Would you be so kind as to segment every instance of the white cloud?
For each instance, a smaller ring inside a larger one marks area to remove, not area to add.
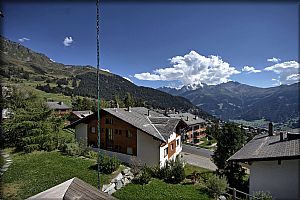
[[[192,50],[190,53],[183,56],[176,56],[170,59],[171,67],[160,68],[153,71],[153,73],[146,72],[134,75],[135,78],[143,80],[160,80],[167,81],[176,80],[180,81],[184,85],[198,84],[205,83],[211,85],[217,84],[229,81],[229,76],[240,73],[235,68],[230,66],[228,63],[223,61],[220,57],[212,55],[208,57],[203,56]]]
[[[106,72],[109,72],[110,74],[110,70],[108,69],[99,69]]]
[[[274,58],[267,59],[267,61],[275,63],[277,63],[281,61],[281,59],[273,57]]]
[[[258,70],[253,67],[245,66],[244,66],[242,70],[243,71],[250,73],[257,73],[262,71],[260,70]]]
[[[271,71],[277,74],[278,74],[278,79],[275,79],[279,82],[280,86],[282,84],[291,84],[300,81],[299,70],[299,63],[295,61],[287,61],[285,62],[276,64],[265,68],[264,70],[267,71]]]
[[[125,79],[132,83],[133,83],[133,81],[127,77],[122,77]]]
[[[25,37],[22,38],[18,39],[18,41],[23,43],[23,42],[31,40]]]
[[[66,46],[70,46],[74,41],[72,37],[71,36],[69,37],[65,37],[64,41],[63,42],[64,45]]]

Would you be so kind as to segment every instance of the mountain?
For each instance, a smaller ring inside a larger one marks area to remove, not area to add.
[[[69,96],[76,95],[97,98],[97,90],[96,85],[97,77],[95,68],[91,66],[80,66],[66,65],[54,62],[45,55],[40,53],[37,53],[25,47],[20,44],[1,37],[0,39],[1,45],[0,51],[1,61],[0,60],[1,66],[0,78],[10,82],[15,82],[21,80],[25,80],[30,82],[37,81],[40,85],[36,87],[47,92],[58,93],[62,93]],[[129,93],[139,102],[148,106],[156,108],[173,108],[186,111],[189,110],[198,110],[200,114],[208,115],[206,113],[201,111],[189,101],[182,97],[175,97],[167,93],[147,87],[138,86],[125,79],[120,76],[104,71],[100,71],[100,97],[106,100],[113,100],[117,96],[122,99]]]
[[[180,89],[162,87],[157,89],[171,94],[184,97],[205,111],[224,120],[233,120],[242,119],[250,121],[264,118],[270,121],[280,123],[288,121],[291,119],[299,118],[299,82],[291,85],[283,85],[275,87],[265,88],[261,88],[235,82],[231,81],[217,85],[208,85],[204,84],[196,89],[192,89],[188,87],[184,86]]]

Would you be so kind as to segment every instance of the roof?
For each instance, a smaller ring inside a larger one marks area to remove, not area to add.
[[[181,119],[188,125],[194,125],[204,123],[205,121],[204,119],[200,118],[199,117],[194,115],[190,113],[178,113],[176,114],[170,114],[168,115],[172,118],[177,118]]]
[[[166,142],[171,134],[173,133],[178,123],[183,120],[179,119],[174,119],[166,117],[162,114],[155,112],[144,107],[132,107],[130,112],[125,108],[106,108],[102,109],[102,110],[132,125],[137,128],[158,139],[164,142]],[[94,114],[78,120],[74,122],[65,128],[73,128],[77,125],[81,123],[85,123],[97,117],[95,113]],[[148,117],[148,110],[150,115]]]
[[[280,135],[268,136],[268,134],[258,135],[256,136],[243,147],[227,160],[232,161],[238,161],[242,162],[247,161],[270,160],[275,160],[282,159],[280,160],[295,159],[300,159],[300,139],[287,139],[287,134],[284,133],[283,137],[283,141],[280,141]]]
[[[62,102],[46,102],[46,104],[47,104],[49,108],[56,110],[62,110],[71,109],[71,107]]]
[[[71,112],[79,118],[83,118],[89,115],[93,114],[94,113],[90,110],[87,110],[83,111],[73,111]]]
[[[75,177],[73,178],[68,180],[47,190],[28,198],[28,200],[52,199],[59,200],[72,200],[76,199],[85,200],[91,199],[92,200],[104,200],[106,199],[111,200],[115,200],[117,199],[103,192],[98,190],[94,187],[87,183]]]

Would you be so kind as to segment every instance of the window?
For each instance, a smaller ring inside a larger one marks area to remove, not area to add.
[[[113,141],[113,129],[107,128],[106,129],[107,136],[109,141]]]
[[[176,146],[180,146],[180,139],[177,139],[176,142]]]
[[[164,149],[164,156],[165,158],[168,154],[168,147]]]
[[[133,154],[132,151],[132,147],[127,147],[127,154],[132,155]]]
[[[96,131],[95,127],[91,127],[91,133],[96,133]]]
[[[128,138],[132,138],[132,132],[131,134],[130,130],[126,130],[126,137]]]
[[[105,120],[105,124],[113,124],[113,119],[111,118],[106,118]]]
[[[122,130],[119,130],[119,135],[122,135]]]
[[[172,143],[171,146],[171,150],[175,149],[174,148],[174,143]]]
[[[118,134],[118,129],[115,129],[115,134]]]

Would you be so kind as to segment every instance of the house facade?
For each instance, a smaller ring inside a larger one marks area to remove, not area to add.
[[[274,134],[269,130],[269,134],[257,135],[241,149],[228,159],[230,160],[228,161],[246,163],[250,170],[249,186],[250,194],[260,191],[270,192],[273,198],[273,199],[292,200],[300,199],[300,133],[286,133]]]
[[[136,159],[142,163],[152,166],[157,165],[163,166],[167,160],[175,159],[182,149],[180,131],[184,129],[186,125],[182,120],[169,118],[157,113],[142,107],[135,107],[131,108],[105,108],[100,111],[101,120],[100,127],[100,149],[107,154],[117,156],[121,161],[129,163],[134,159]],[[79,120],[69,125],[67,128],[75,128],[76,139],[86,144],[94,147],[98,147],[97,115],[95,113]]]
[[[174,114],[168,114],[168,116],[172,118],[176,118],[181,119],[188,125],[184,132],[184,133],[182,136],[183,141],[190,143],[195,144],[199,143],[201,138],[206,136],[205,132],[206,128],[206,121],[199,117],[190,113],[176,113]]]
[[[58,115],[62,115],[69,114],[72,110],[72,108],[63,102],[61,101],[59,102],[46,102],[46,103],[49,108],[54,110],[56,114],[57,113]]]

